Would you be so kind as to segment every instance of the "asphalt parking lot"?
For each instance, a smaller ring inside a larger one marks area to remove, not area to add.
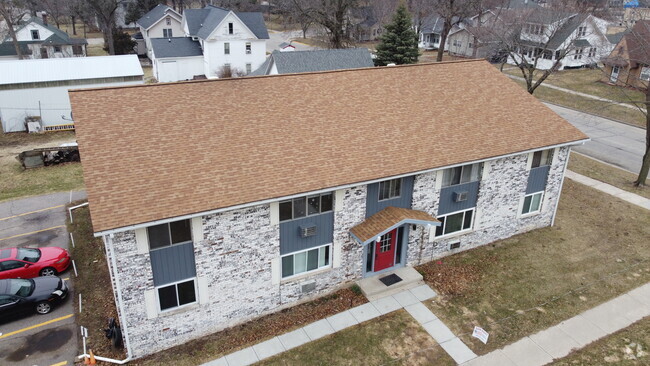
[[[74,291],[74,272],[71,267],[60,275],[69,285],[70,291],[67,299],[50,313],[45,315],[32,314],[0,324],[0,364],[25,365],[73,365],[75,356],[81,353],[78,349],[78,329],[74,322],[73,302],[77,300]],[[69,238],[65,225],[67,211],[65,207],[69,202],[85,198],[85,191],[52,194],[0,203],[0,249],[21,246],[37,247],[52,246],[68,248]]]

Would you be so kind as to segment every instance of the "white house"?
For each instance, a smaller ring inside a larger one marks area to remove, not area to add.
[[[25,59],[65,58],[66,57],[82,57],[86,56],[86,50],[87,40],[78,38],[72,38],[66,33],[57,28],[45,23],[40,19],[35,16],[15,28],[17,39]],[[7,36],[0,45],[0,59],[18,59],[18,57],[11,37]]]
[[[26,131],[26,119],[40,119],[44,128],[56,128],[60,127],[71,128],[74,123],[67,91],[71,89],[105,87],[143,84],[143,71],[136,55],[123,55],[121,56],[105,56],[78,58],[67,58],[28,60],[12,60],[0,61],[0,117],[3,132]]]
[[[153,76],[160,82],[170,82],[193,79],[198,76],[203,75],[204,65],[203,53],[199,41],[194,41],[188,37],[175,37],[173,38],[155,38],[151,39],[152,49],[151,57],[152,55]]]
[[[140,30],[140,34],[146,48],[147,55],[151,58],[151,38],[163,38],[182,37],[184,34],[181,24],[182,16],[177,12],[168,6],[159,4],[135,22]],[[138,40],[140,36],[133,37]]]

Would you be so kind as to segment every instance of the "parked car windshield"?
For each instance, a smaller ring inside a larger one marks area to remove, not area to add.
[[[39,260],[41,256],[41,252],[39,249],[29,248],[18,248],[17,251],[17,257],[16,259],[33,263],[35,263]]]
[[[34,287],[34,281],[29,279],[9,279],[8,293],[14,295],[24,297],[30,296],[32,294]]]

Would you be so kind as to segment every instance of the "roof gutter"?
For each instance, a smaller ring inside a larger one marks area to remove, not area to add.
[[[213,214],[265,204],[278,201],[301,197],[307,195],[320,194],[361,185],[366,185],[376,183],[390,179],[396,179],[450,168],[492,160],[520,155],[536,151],[566,146],[581,145],[591,140],[589,137],[581,140],[535,148],[507,154],[481,159],[428,169],[392,176],[389,176],[371,180],[358,182],[311,191],[285,196],[277,197],[216,209],[205,211],[158,220],[101,231],[93,233],[95,237],[113,234],[130,230],[134,230],[151,226]]]

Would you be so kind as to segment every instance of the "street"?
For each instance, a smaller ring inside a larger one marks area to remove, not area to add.
[[[4,324],[0,323],[0,364],[35,365],[71,365],[79,351],[77,347],[78,331],[75,324],[73,302],[77,300],[73,288],[74,272],[71,266],[66,272],[59,274],[71,286],[68,298],[46,315],[31,314]],[[85,198],[85,192],[66,192],[16,200],[0,203],[0,249],[19,246],[41,247],[48,246],[56,246],[68,248],[69,238],[65,225],[67,211],[65,207],[69,202]]]
[[[551,104],[546,103],[547,106],[578,128],[590,137],[591,141],[582,146],[574,147],[573,150],[614,165],[635,173],[640,170],[642,158],[645,150],[645,130],[639,128],[596,116]]]

